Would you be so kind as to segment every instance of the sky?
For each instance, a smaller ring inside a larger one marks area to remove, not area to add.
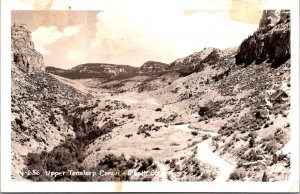
[[[96,62],[97,63],[125,64],[139,67],[148,60],[170,63],[177,59],[200,51],[206,47],[213,47],[223,49],[239,46],[240,43],[257,29],[261,13],[256,17],[248,21],[246,17],[241,20],[241,15],[230,14],[224,10],[184,10],[162,9],[116,9],[118,10],[110,9],[99,11],[12,11],[12,23],[17,23],[24,24],[32,33],[32,39],[35,45],[36,50],[42,53],[44,57],[45,66],[53,66],[65,69],[71,68],[79,64]],[[243,8],[243,17],[251,11],[251,9]]]

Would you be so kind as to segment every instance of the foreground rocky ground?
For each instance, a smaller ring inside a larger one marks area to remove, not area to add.
[[[35,181],[89,181],[138,180],[150,181],[167,180],[192,181],[276,181],[287,180],[290,172],[290,152],[289,148],[290,132],[289,114],[290,106],[290,72],[291,68],[289,46],[289,11],[265,11],[258,30],[244,41],[239,48],[228,49],[223,51],[213,48],[209,48],[173,62],[168,68],[163,64],[164,72],[158,75],[137,75],[126,79],[106,80],[96,78],[82,79],[70,79],[47,73],[31,67],[41,57],[28,42],[30,42],[28,33],[23,27],[15,26],[11,30],[17,35],[13,44],[12,80],[12,179],[27,179]],[[46,171],[68,171],[66,170],[81,171],[109,171],[115,173],[100,177],[64,175],[55,177],[47,176]],[[19,175],[20,170],[37,170],[42,173],[38,175]],[[38,59],[34,63],[23,59],[29,54]],[[132,176],[133,172],[137,174],[144,172],[158,172],[140,176]],[[20,42],[18,37],[26,36],[28,41]],[[38,67],[43,65],[38,62]]]

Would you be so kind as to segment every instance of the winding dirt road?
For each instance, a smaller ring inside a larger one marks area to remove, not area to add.
[[[210,145],[212,141],[212,137],[214,136],[218,134],[214,132],[204,132],[213,136],[210,138],[198,144],[197,145],[197,152],[196,157],[197,159],[212,165],[219,168],[219,171],[217,176],[215,180],[213,181],[218,182],[226,182],[228,179],[230,174],[235,168],[235,166],[225,160],[211,150]],[[188,124],[184,124],[182,125],[178,125],[174,126],[174,128],[189,132],[195,131],[197,130],[189,129]]]
[[[226,182],[228,179],[230,174],[235,168],[236,167],[226,161],[218,155],[211,151],[209,144],[210,146],[212,139],[213,138],[210,138],[202,142],[197,145],[197,153],[196,157],[197,159],[210,164],[219,168],[219,171],[217,176],[215,180],[213,181],[218,182]]]
[[[212,137],[218,135],[216,132],[210,131],[200,131],[202,132],[210,135],[211,137],[204,141],[198,144],[197,145],[197,152],[196,157],[197,159],[212,165],[220,169],[217,176],[215,180],[213,181],[218,182],[226,182],[228,179],[230,174],[235,168],[235,166],[225,160],[211,150],[210,145],[212,141]],[[137,95],[134,95],[130,96],[122,96],[122,98],[119,97],[118,100],[121,100],[127,103],[134,104],[143,104],[143,107],[147,104],[146,108],[142,108],[140,109],[143,111],[147,111],[152,112],[152,110],[148,109],[148,106],[154,105],[155,106],[160,105],[158,101],[156,99],[148,97],[149,98],[140,98],[142,97]],[[173,128],[187,132],[197,131],[196,130],[189,128],[189,124],[184,124],[180,125],[174,125]],[[165,181],[167,180],[167,171],[164,164],[160,164],[159,166],[162,172],[162,180]]]

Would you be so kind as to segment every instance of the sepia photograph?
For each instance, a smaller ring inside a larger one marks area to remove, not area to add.
[[[9,29],[11,37],[10,60],[10,129],[6,128],[10,134],[10,156],[11,168],[9,174],[12,182],[110,182],[121,184],[126,182],[181,183],[211,183],[222,184],[286,182],[291,180],[292,166],[299,166],[292,161],[294,145],[299,147],[299,138],[292,135],[297,128],[292,124],[299,115],[292,115],[292,62],[291,57],[299,53],[292,52],[291,39],[292,18],[290,9],[262,9],[248,1],[232,1],[229,9],[113,9],[73,10],[71,6],[63,10],[51,10],[53,1],[49,1],[50,9],[12,10]]]

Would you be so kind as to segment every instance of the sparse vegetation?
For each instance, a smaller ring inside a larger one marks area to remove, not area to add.
[[[236,169],[230,174],[229,179],[235,181],[269,181],[286,180],[290,169],[290,154],[283,148],[290,139],[289,111],[291,106],[290,99],[290,60],[289,21],[281,21],[269,27],[269,18],[264,23],[262,19],[259,29],[241,43],[238,49],[221,50],[213,48],[208,48],[172,62],[170,65],[151,61],[138,68],[105,64],[85,64],[66,70],[48,67],[46,71],[66,77],[55,76],[41,71],[42,56],[33,49],[31,40],[22,26],[18,27],[18,33],[12,32],[12,105],[11,109],[12,145],[29,154],[25,160],[26,169],[43,171],[90,170],[108,170],[115,173],[111,176],[99,178],[80,176],[69,176],[49,177],[43,173],[38,176],[27,175],[25,178],[35,181],[117,181],[130,180],[151,181],[153,177],[149,176],[135,179],[127,175],[126,171],[130,169],[140,172],[156,169],[158,165],[164,165],[167,171],[176,172],[175,176],[167,175],[168,180],[211,181],[217,177],[217,169],[196,159],[201,157],[198,144],[207,139],[212,140],[212,144],[207,146],[214,153],[236,165]],[[15,170],[24,164],[20,150],[12,150],[13,161],[17,163]],[[132,154],[154,156],[146,159],[133,156],[128,159],[118,148],[118,146]],[[196,131],[182,129],[177,135],[177,131],[184,123],[189,123]],[[211,138],[212,132],[202,135],[206,131],[217,131],[218,135]],[[66,78],[91,78],[91,80],[71,80]],[[169,153],[164,155],[165,150],[172,152],[171,159]],[[156,138],[165,142],[160,145]],[[17,36],[24,31],[24,37]],[[154,161],[158,157],[160,161]]]
[[[30,170],[40,169],[42,171],[62,171],[68,169],[82,168],[81,164],[86,156],[84,154],[87,145],[88,145],[96,139],[101,136],[110,132],[116,125],[111,121],[109,121],[100,128],[87,125],[83,124],[84,122],[78,118],[74,118],[72,125],[77,135],[75,139],[70,138],[66,139],[63,143],[55,147],[52,151],[48,152],[43,151],[41,154],[33,153],[29,153],[27,156],[26,168]],[[25,178],[37,181],[41,180],[45,181],[51,179],[51,177],[45,178],[47,177],[44,173],[39,176],[28,176]]]
[[[169,123],[175,120],[178,116],[178,114],[176,113],[173,113],[166,115],[162,117],[155,119],[156,122]]]
[[[246,172],[244,168],[238,168],[236,169],[230,174],[229,179],[231,180],[238,181],[242,181],[246,176]]]
[[[198,160],[193,157],[195,156],[192,156],[187,158],[183,158],[179,160],[173,158],[170,162],[168,159],[165,163],[165,164],[169,165],[171,173],[172,172],[176,172],[176,177],[170,177],[170,180],[194,181],[210,181],[214,180],[216,176],[216,172],[215,169],[212,169],[208,168]]]
[[[146,124],[144,125],[140,125],[137,132],[138,135],[143,134],[144,134],[145,139],[146,137],[150,137],[152,135],[148,132],[153,131],[157,131],[161,129],[161,126],[155,126],[154,124],[150,125]]]

